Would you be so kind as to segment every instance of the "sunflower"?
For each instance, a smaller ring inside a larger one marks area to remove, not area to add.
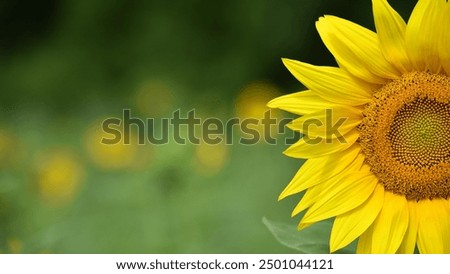
[[[315,24],[324,43],[336,59],[338,67],[323,67],[283,58],[284,65],[308,90],[279,97],[268,103],[269,107],[282,109],[302,116],[292,122],[289,127],[303,134],[303,138],[284,152],[289,157],[308,159],[281,194],[279,199],[307,190],[293,212],[293,216],[307,209],[297,228],[301,229],[323,220],[334,218],[330,241],[330,252],[335,252],[358,239],[357,253],[413,253],[417,250],[421,253],[450,253],[450,27],[450,4],[445,0],[419,0],[406,24],[402,17],[384,0],[372,0],[376,33],[349,21],[333,16],[322,16]]]

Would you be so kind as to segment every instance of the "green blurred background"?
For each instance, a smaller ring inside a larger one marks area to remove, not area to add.
[[[262,222],[262,217],[293,224],[299,220],[289,218],[298,196],[277,203],[277,197],[303,161],[286,158],[281,153],[286,147],[281,134],[278,145],[269,145],[262,142],[253,146],[235,145],[178,145],[173,142],[162,146],[102,146],[100,124],[106,117],[120,117],[124,108],[131,109],[133,116],[144,118],[169,117],[174,110],[181,109],[182,117],[192,108],[202,118],[261,117],[267,101],[279,95],[303,89],[281,64],[281,56],[321,65],[335,65],[334,60],[323,45],[314,27],[315,19],[324,14],[333,14],[356,22],[373,29],[371,1],[329,0],[241,0],[219,1],[191,0],[182,1],[136,0],[40,0],[1,0],[0,9],[0,253],[295,253],[277,242]],[[403,15],[409,14],[416,1],[389,1]]]

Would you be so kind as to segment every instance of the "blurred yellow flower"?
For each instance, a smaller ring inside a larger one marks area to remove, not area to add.
[[[23,242],[17,238],[15,237],[11,237],[6,239],[6,243],[5,250],[0,250],[0,254],[6,253],[7,254],[18,254],[22,253],[23,247]]]
[[[68,149],[60,149],[55,151],[42,153],[38,158],[37,170],[38,180],[38,186],[39,192],[43,200],[53,205],[63,205],[71,201],[78,191],[84,178],[84,171],[81,164],[74,153]]]
[[[261,122],[263,119],[266,112],[269,111],[272,118],[281,118],[280,112],[272,110],[267,106],[267,102],[276,97],[281,95],[279,88],[270,83],[262,81],[258,81],[249,84],[242,89],[235,100],[235,115],[242,120],[251,118],[255,119],[258,124],[249,126],[258,132],[261,136],[270,134],[270,132],[265,132],[264,126]],[[263,138],[258,139],[263,141]]]
[[[132,168],[133,169],[138,169],[147,167],[149,163],[151,155],[151,151],[149,147],[144,145],[138,146],[137,141],[137,137],[135,134],[131,134],[130,139],[130,144],[123,144],[122,141],[117,144],[109,145],[100,143],[104,137],[105,139],[112,138],[101,129],[101,121],[98,121],[86,132],[84,145],[88,155],[94,164],[103,169],[109,170],[126,169]],[[117,130],[120,131],[123,138],[123,131],[120,127],[116,127]]]
[[[240,92],[237,97],[235,101],[235,108],[236,114],[239,118],[243,119],[248,118],[255,118],[260,119],[264,117],[264,113],[271,109],[265,104],[272,99],[281,95],[281,93],[278,87],[270,83],[262,81],[256,81],[245,86]]]
[[[144,82],[139,86],[134,98],[137,108],[139,112],[148,117],[157,117],[162,115],[172,110],[172,107],[174,99],[174,95],[171,88],[168,84],[163,81],[158,79],[150,80]]]
[[[0,129],[0,167],[4,166],[5,165],[11,161],[11,157],[14,151],[14,139],[11,133],[3,129]]]
[[[19,254],[22,252],[23,246],[23,245],[22,241],[17,238],[8,238],[7,241],[8,253],[15,254]]]
[[[227,162],[229,155],[229,147],[222,142],[216,145],[212,145],[208,144],[202,142],[201,144],[195,146],[194,156],[193,163],[195,168],[198,173],[202,175],[211,176],[216,174],[224,167]]]

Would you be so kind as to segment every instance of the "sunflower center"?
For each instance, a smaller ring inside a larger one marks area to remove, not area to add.
[[[449,156],[450,140],[450,115],[448,105],[428,98],[418,98],[412,102],[404,105],[395,115],[387,137],[391,144],[393,157],[400,162],[404,164],[419,167],[431,167],[441,162],[445,162]]]
[[[450,78],[444,75],[420,72],[406,74],[400,79],[390,82],[375,92],[373,102],[367,105],[363,113],[363,121],[359,127],[360,133],[360,143],[368,165],[384,186],[386,190],[405,196],[409,200],[444,198],[450,197]]]

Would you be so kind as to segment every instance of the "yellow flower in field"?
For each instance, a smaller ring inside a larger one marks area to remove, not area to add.
[[[114,128],[119,132],[122,139],[116,144],[102,144],[102,138],[109,139],[114,137],[103,131],[101,127],[101,122],[97,121],[88,129],[85,135],[85,148],[90,159],[95,165],[105,170],[142,169],[148,168],[151,156],[151,150],[146,146],[139,147],[138,142],[138,136],[133,132],[130,133],[129,144],[125,144],[123,139],[124,135],[124,131],[118,126]]]
[[[22,253],[23,249],[23,242],[17,238],[15,237],[9,237],[11,238],[7,238],[6,241],[5,252],[4,250],[0,250],[0,254],[4,254],[2,253],[9,254],[18,254]]]
[[[267,106],[268,101],[276,97],[281,95],[281,94],[278,88],[272,84],[261,81],[251,83],[244,87],[237,97],[235,103],[235,112],[238,117],[243,120],[246,119],[254,119],[254,123],[249,126],[251,129],[256,131],[260,136],[264,136],[270,137],[270,131],[264,128],[262,121],[267,114],[266,112],[271,110]],[[279,114],[273,111],[270,114],[272,118],[281,118]],[[263,138],[259,138],[259,140],[263,140]]]
[[[9,253],[14,254],[20,254],[23,248],[23,244],[22,241],[17,238],[11,238],[7,239],[7,244]]]
[[[223,143],[216,144],[214,145],[201,142],[199,145],[195,146],[195,150],[194,155],[195,157],[193,162],[198,173],[211,176],[217,174],[226,164],[229,157],[229,147]]]
[[[140,112],[148,117],[157,117],[162,115],[166,113],[173,108],[174,96],[172,89],[170,85],[161,80],[148,80],[140,85],[134,97],[135,104]]]
[[[84,171],[79,161],[72,151],[63,149],[51,153],[47,153],[39,158],[38,169],[38,186],[40,194],[43,200],[53,205],[63,205],[72,200],[78,191],[84,178]]]
[[[291,73],[310,90],[279,97],[268,103],[270,107],[282,109],[303,116],[293,121],[290,127],[303,133],[305,137],[284,152],[288,156],[308,159],[281,195],[279,199],[307,190],[302,199],[294,210],[293,216],[308,208],[299,225],[300,229],[322,220],[335,217],[330,240],[331,253],[344,247],[359,237],[357,249],[358,253],[414,253],[416,245],[420,253],[450,253],[450,30],[450,4],[445,0],[419,0],[406,24],[398,13],[384,0],[372,0],[376,33],[346,20],[331,16],[321,17],[316,25],[321,38],[336,59],[340,67],[320,67],[284,58],[284,63]],[[334,125],[340,125],[337,132]]]
[[[259,82],[254,82],[247,85],[242,89],[236,99],[235,106],[236,113],[238,117],[243,119],[248,118],[258,118],[262,119],[265,112],[269,110],[266,104],[269,100],[281,95],[279,88],[269,83],[261,81],[257,81]]]
[[[0,169],[5,168],[10,168],[18,165],[24,157],[24,147],[15,134],[8,130],[0,127]]]

